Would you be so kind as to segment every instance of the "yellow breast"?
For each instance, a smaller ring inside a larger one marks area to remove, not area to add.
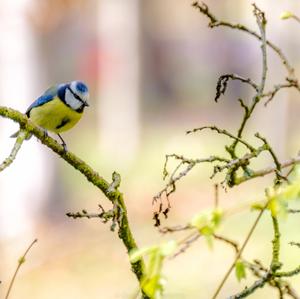
[[[46,103],[41,106],[35,107],[30,111],[30,120],[39,126],[45,129],[55,133],[60,133],[71,129],[80,119],[83,113],[79,113],[73,110],[62,102],[59,98],[56,97],[52,100]]]

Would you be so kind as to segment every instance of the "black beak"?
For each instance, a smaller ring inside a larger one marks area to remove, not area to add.
[[[83,104],[84,106],[89,107],[90,105],[89,106],[88,102],[84,101]]]

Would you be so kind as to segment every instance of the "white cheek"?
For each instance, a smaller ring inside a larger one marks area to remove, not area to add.
[[[74,110],[75,110],[79,109],[82,105],[82,102],[76,99],[69,90],[66,90],[65,99],[66,103]]]

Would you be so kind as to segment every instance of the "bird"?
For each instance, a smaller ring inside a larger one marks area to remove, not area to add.
[[[32,122],[43,129],[47,137],[49,131],[55,133],[61,139],[64,151],[67,151],[67,146],[64,140],[61,136],[60,133],[64,132],[72,128],[80,119],[84,111],[85,107],[89,106],[88,102],[89,98],[89,91],[87,85],[80,81],[71,81],[73,82],[58,84],[49,88],[28,107],[25,113]],[[19,131],[14,134],[10,137],[17,137],[19,132]]]

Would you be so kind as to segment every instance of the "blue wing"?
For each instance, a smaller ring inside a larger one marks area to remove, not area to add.
[[[29,117],[30,112],[33,108],[41,106],[50,101],[57,95],[59,90],[65,84],[60,84],[51,87],[46,90],[43,95],[42,95],[33,102],[27,109],[25,114]]]

